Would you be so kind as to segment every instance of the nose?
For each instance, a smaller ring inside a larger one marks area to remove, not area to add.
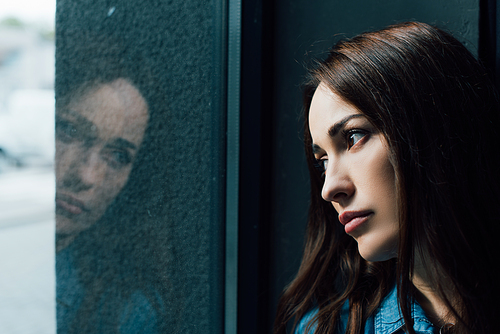
[[[92,185],[101,183],[104,176],[105,170],[105,165],[101,159],[100,155],[98,150],[91,150],[85,159],[80,166],[79,170],[79,174],[82,181],[86,184]]]
[[[85,191],[102,182],[105,171],[104,165],[100,158],[99,153],[94,150],[88,150],[85,152],[81,152],[82,154],[76,157],[73,161],[69,162],[69,167],[64,176],[63,183],[64,188],[76,192]]]
[[[332,164],[330,163],[325,173],[325,179],[322,190],[322,197],[325,201],[338,203],[342,205],[343,204],[352,197],[355,191],[355,186],[353,182],[349,176],[349,174],[345,168],[341,166]]]

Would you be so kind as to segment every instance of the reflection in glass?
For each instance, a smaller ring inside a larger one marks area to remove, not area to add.
[[[56,178],[57,250],[61,252],[81,232],[89,228],[100,219],[109,205],[121,190],[127,181],[138,150],[142,142],[148,119],[148,108],[145,100],[136,88],[126,79],[119,78],[111,82],[83,86],[74,94],[68,104],[57,110],[56,115]]]
[[[171,1],[156,3],[129,1],[59,1],[57,11],[56,50],[57,176],[57,311],[58,333],[221,333],[223,324],[225,176],[225,52],[221,46],[225,44],[225,15],[216,3],[195,1]]]
[[[152,277],[143,253],[135,248],[141,243],[133,237],[140,229],[140,222],[125,219],[127,199],[117,199],[129,180],[132,169],[144,138],[149,118],[149,107],[144,97],[129,79],[121,77],[106,80],[98,79],[84,83],[68,94],[59,97],[56,106],[56,218],[57,314],[58,333],[160,333],[163,314],[165,307],[157,285]]]

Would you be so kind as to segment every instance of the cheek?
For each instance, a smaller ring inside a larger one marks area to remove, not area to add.
[[[396,180],[394,168],[388,159],[385,159],[385,161],[381,162],[380,167],[381,182],[383,186],[383,188],[386,192],[387,194],[385,195],[395,198],[396,192]]]
[[[64,162],[65,159],[64,158],[68,150],[69,149],[67,149],[69,145],[63,143],[57,140],[56,139],[55,152],[55,157],[56,169],[60,166],[62,166]]]
[[[366,159],[364,163],[366,167],[365,174],[366,176],[365,181],[375,196],[381,199],[386,199],[389,203],[395,201],[396,195],[396,180],[394,168],[390,161],[388,152],[385,147],[373,152],[372,156],[368,159]]]
[[[399,213],[397,195],[396,177],[394,167],[388,158],[382,159],[378,162],[380,179],[377,187],[378,187],[376,195],[379,200],[381,212],[385,220],[384,229],[387,234],[388,242],[389,245],[397,245],[399,226]],[[397,247],[395,246],[391,248]]]
[[[67,172],[74,161],[78,161],[81,157],[81,153],[79,149],[78,145],[66,144],[56,140],[55,161],[55,171],[56,181],[61,180]]]
[[[105,177],[94,198],[94,203],[99,207],[104,210],[107,208],[107,207],[115,198],[123,188],[128,180],[131,171],[131,167],[126,167],[119,170],[116,170],[108,166],[105,173]]]
[[[399,217],[398,210],[396,176],[394,168],[390,160],[388,151],[382,143],[379,143],[371,152],[369,156],[365,156],[362,161],[358,161],[358,165],[364,167],[357,170],[358,181],[357,185],[363,199],[375,204],[378,210],[391,225],[398,224]],[[400,228],[399,225],[395,227]]]
[[[387,198],[389,202],[388,205],[390,205],[392,212],[393,210],[393,215],[397,217],[398,215],[397,193],[396,174],[393,165],[387,158],[382,167],[383,182],[385,185],[384,190],[385,188]]]

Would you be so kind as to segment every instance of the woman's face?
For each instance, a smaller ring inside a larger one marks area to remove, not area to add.
[[[320,168],[324,168],[324,182],[322,194],[323,199],[331,203],[339,215],[339,220],[345,227],[345,231],[357,241],[360,255],[368,261],[383,261],[397,256],[399,226],[395,172],[390,160],[388,145],[382,133],[375,128],[361,112],[328,89],[324,84],[320,84],[313,97],[309,113],[309,125],[313,143],[313,152]]]
[[[57,233],[61,235],[75,235],[93,225],[103,214],[109,205],[121,190],[127,181],[135,158],[142,141],[148,121],[148,108],[144,99],[136,88],[124,79],[118,79],[110,83],[98,85],[83,95],[72,100],[68,105],[58,109],[56,113],[56,199]]]

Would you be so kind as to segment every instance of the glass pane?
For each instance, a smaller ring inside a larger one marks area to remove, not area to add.
[[[212,3],[191,0],[162,2],[146,1],[62,1],[58,2],[56,66],[56,226],[57,333],[219,333],[222,316],[222,229],[223,197],[218,190],[224,179],[219,170],[224,158],[221,148],[224,129],[218,125],[225,114],[220,107],[219,58],[216,30],[215,10]]]

